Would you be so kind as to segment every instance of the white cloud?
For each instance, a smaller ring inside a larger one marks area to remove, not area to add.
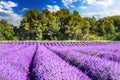
[[[50,1],[55,4],[56,2],[57,1],[51,0]]]
[[[116,9],[114,10],[109,10],[101,12],[93,12],[83,13],[83,15],[89,17],[94,16],[98,18],[101,18],[109,16],[120,15],[120,9]]]
[[[6,2],[4,1],[0,1],[0,5],[4,7],[6,9],[7,9],[11,10],[13,6],[14,7],[17,7],[19,5],[11,1]]]
[[[86,4],[92,5],[97,1],[95,0],[83,0],[83,3],[88,3]]]
[[[2,8],[4,7],[0,5],[0,8]]]
[[[73,3],[79,1],[77,0],[62,0],[62,4],[63,3],[65,7],[69,8],[69,6]]]
[[[74,5],[70,5],[71,8],[75,8],[75,6]]]
[[[120,6],[120,1],[118,0],[82,0],[82,2],[80,6],[79,7],[79,11],[81,14],[81,16],[88,17],[95,16],[97,19],[109,16],[120,15],[120,9],[119,4]]]
[[[4,1],[0,1],[0,19],[6,19],[7,20],[14,25],[19,25],[21,20],[22,20],[22,19],[21,15],[19,15],[15,13],[14,14],[13,7],[17,7],[18,5],[18,4],[11,1],[6,1],[8,2]]]
[[[117,0],[83,0],[83,3],[87,3],[88,5],[99,6],[106,7],[104,8],[111,6],[109,5],[115,4],[113,3]]]
[[[23,12],[29,10],[29,8],[23,8],[21,11]]]
[[[53,5],[47,5],[47,9],[51,11],[51,12],[55,12],[61,9],[60,8],[60,7],[56,5],[52,6]]]
[[[82,6],[84,5],[80,6],[79,8],[85,10],[83,9],[87,9],[87,6]]]

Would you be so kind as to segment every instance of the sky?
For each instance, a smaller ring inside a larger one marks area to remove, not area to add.
[[[42,11],[42,10],[47,8],[48,9],[52,12],[55,12],[63,8],[66,8],[70,10],[70,12],[75,11],[73,10],[77,10],[82,17],[90,17],[95,16],[97,19],[109,16],[118,15],[120,15],[120,1],[118,0],[0,0],[0,21],[1,19],[5,19],[7,20],[14,25],[20,25],[20,21],[21,21],[24,15],[28,10],[36,8],[40,11]]]

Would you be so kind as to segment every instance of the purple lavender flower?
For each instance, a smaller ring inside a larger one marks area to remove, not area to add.
[[[18,52],[12,52],[7,56],[5,56],[5,57],[1,59],[0,64],[0,78],[4,78],[3,79],[5,78],[5,80],[22,80],[20,79],[25,80],[26,80],[29,78],[27,77],[29,73],[29,66],[31,62],[33,55],[36,49],[36,47],[34,46],[30,46],[26,48],[22,47],[24,48]]]
[[[75,66],[77,66],[77,67],[88,75],[89,75],[90,78],[94,80],[119,80],[120,78],[120,64],[119,64],[115,62],[109,61],[105,59],[102,59],[97,57],[86,55],[82,53],[74,51],[70,51],[72,50],[70,49],[63,50],[62,48],[53,47],[55,48],[50,47],[48,48],[57,54],[62,57],[64,56],[64,57],[63,59],[70,63],[71,63]]]
[[[33,77],[30,77],[34,80],[90,80],[90,78],[89,78],[84,74],[77,69],[75,67],[71,66],[67,63],[54,53],[43,46],[39,46],[38,49],[37,53],[36,54],[34,59],[32,72],[31,76]]]

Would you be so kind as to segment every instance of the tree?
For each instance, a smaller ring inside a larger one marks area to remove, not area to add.
[[[90,25],[89,21],[88,21],[84,19],[81,20],[83,24],[82,25],[82,29],[81,27],[82,33],[82,40],[88,40],[89,31],[90,27]]]
[[[109,18],[105,18],[98,20],[98,31],[100,35],[100,36],[104,36],[107,40],[112,40],[116,37],[113,37],[116,35],[115,30],[114,24],[113,20],[108,17]]]
[[[95,34],[97,29],[97,23],[96,25],[97,21],[96,19],[93,15],[92,18],[85,18],[88,22],[89,20],[90,26],[90,32],[91,34]]]
[[[3,19],[0,21],[0,40],[13,40],[14,38],[13,25],[9,23],[7,23],[9,22]]]
[[[19,27],[20,31],[20,35],[19,35],[21,40],[35,40],[43,38],[41,37],[42,33],[41,35],[42,31],[41,28],[41,24],[38,19],[39,13],[40,12],[36,9],[32,9],[34,10],[29,10],[25,15],[23,18],[23,20],[21,22],[20,29]]]
[[[40,21],[42,23],[43,31],[43,39],[45,39],[54,40],[56,37],[56,35],[60,28],[58,25],[57,19],[55,15],[48,10],[46,9],[42,11]]]
[[[71,15],[68,9],[62,9],[56,12],[56,16],[58,21],[56,22],[60,22],[57,24],[61,27],[60,28],[58,35],[58,39],[61,40],[61,39],[64,40],[66,39],[65,31],[66,31],[65,27],[68,26],[68,22],[70,18],[70,14]]]
[[[81,33],[81,25],[82,27],[81,21],[81,17],[77,11],[76,10],[73,12],[74,13],[70,15],[69,18],[68,23],[65,27],[65,31],[66,29],[65,34],[66,36],[67,34],[67,38],[65,39],[77,40]]]
[[[79,13],[75,10],[72,14],[68,9],[62,9],[56,12],[52,12],[47,9],[45,9],[40,12],[36,9],[32,9],[34,10],[29,10],[24,16],[21,22],[20,26],[14,26],[3,20],[1,21],[0,26],[0,30],[1,28],[0,34],[1,40],[10,39],[30,40],[89,40],[90,38],[93,39],[100,39],[115,40],[119,39],[120,29],[120,16],[115,16],[102,18],[98,20],[96,20],[96,18],[94,16],[91,18],[88,17],[86,18],[81,17]],[[11,28],[7,31],[6,29]],[[17,39],[16,37],[17,35]],[[96,38],[93,38],[94,37]]]

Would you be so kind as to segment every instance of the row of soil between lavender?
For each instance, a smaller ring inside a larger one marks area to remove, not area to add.
[[[1,65],[0,70],[0,80],[26,80],[120,80],[120,54],[120,42],[27,42],[21,41],[23,42],[0,42],[0,60],[1,58],[0,65]],[[16,74],[15,76],[13,75]]]
[[[38,44],[36,44],[36,49],[33,55],[29,68],[28,80],[34,80],[34,76],[32,75],[32,71],[34,67],[33,62],[38,49]]]

